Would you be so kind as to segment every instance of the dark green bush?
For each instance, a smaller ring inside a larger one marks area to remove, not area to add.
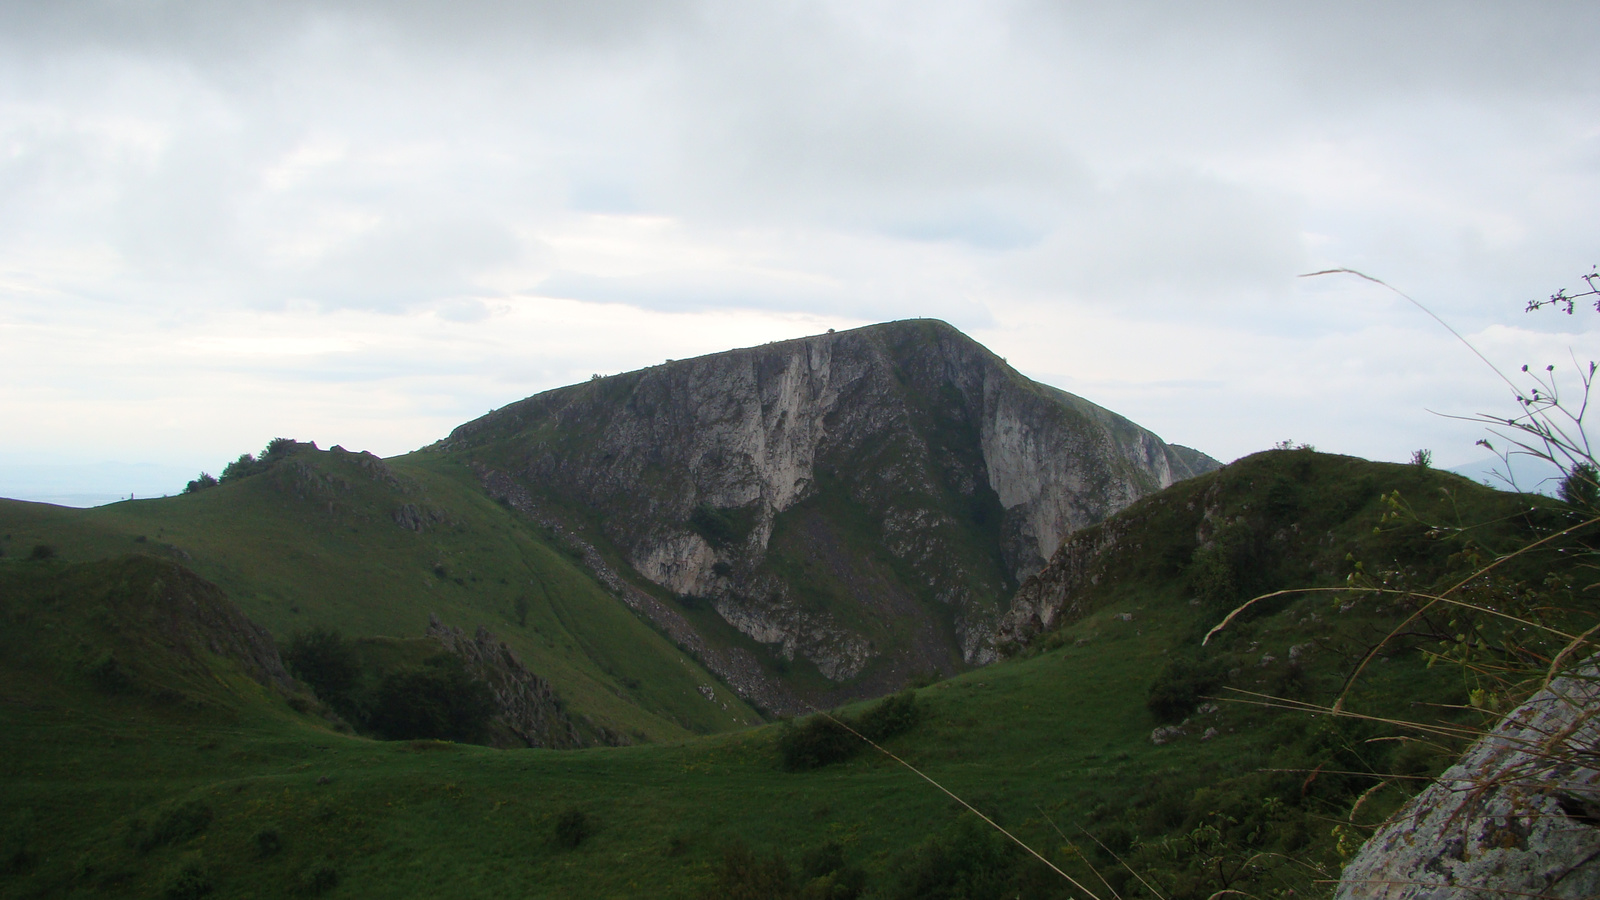
[[[254,841],[259,856],[264,858],[273,856],[282,851],[283,843],[281,833],[274,827],[268,826],[258,830],[254,837]]]
[[[274,463],[304,449],[315,449],[315,443],[300,443],[292,439],[279,437],[271,439],[258,458],[246,452],[227,465],[221,473],[220,482],[224,483],[264,472]]]
[[[905,900],[995,900],[1016,895],[1019,882],[1018,861],[1016,847],[972,817],[966,817],[952,830],[929,839],[896,861],[894,868],[896,885],[888,896]]]
[[[592,834],[593,825],[586,813],[574,806],[566,809],[558,815],[553,826],[553,839],[558,846],[567,849],[575,849]]]
[[[781,852],[775,849],[767,856],[759,856],[741,841],[736,840],[726,848],[716,873],[714,887],[702,895],[709,900],[786,900],[796,897],[793,875]]]
[[[385,675],[375,693],[370,725],[380,736],[392,740],[434,739],[470,743],[483,741],[490,719],[498,709],[491,688],[467,674],[461,659],[447,654],[440,654],[425,661],[422,665],[403,668]]]
[[[783,767],[789,771],[805,771],[848,760],[863,747],[861,740],[832,718],[822,714],[816,714],[806,719],[803,724],[786,723],[779,736],[778,746]]]
[[[107,651],[97,656],[85,665],[85,669],[91,681],[98,689],[110,693],[121,693],[131,690],[134,685],[133,675],[123,666],[111,652]]]
[[[55,548],[51,545],[40,543],[33,547],[29,558],[35,561],[43,561],[53,558],[56,554]]]
[[[283,654],[283,662],[297,678],[311,686],[318,696],[329,703],[338,704],[348,699],[359,677],[360,669],[354,646],[339,631],[325,628],[313,628],[308,630],[294,632]]]
[[[197,857],[192,857],[183,861],[167,878],[162,888],[162,896],[168,900],[196,900],[212,893],[215,888],[204,868],[202,861]]]
[[[807,718],[802,725],[786,724],[777,742],[783,767],[789,771],[805,771],[845,761],[853,757],[865,747],[862,737],[878,742],[908,731],[920,721],[921,709],[913,692],[906,690],[884,699],[852,720],[836,715],[817,714]]]
[[[863,713],[854,724],[856,730],[874,742],[882,741],[908,731],[916,725],[922,716],[914,691],[906,690],[886,698]]]
[[[1185,656],[1170,661],[1157,676],[1148,691],[1146,703],[1147,709],[1159,720],[1165,722],[1177,722],[1189,715],[1205,695],[1216,690],[1225,681],[1225,674],[1215,661],[1199,661]]]
[[[801,859],[800,872],[805,883],[799,893],[800,900],[856,900],[865,889],[867,877],[863,869],[846,863],[842,845],[835,841],[829,841],[806,852]]]
[[[184,842],[207,830],[215,815],[210,806],[199,800],[190,800],[169,809],[159,815],[153,825],[147,826],[139,819],[130,824],[130,842],[135,850],[142,853],[164,846]]]
[[[188,482],[184,488],[183,493],[196,493],[216,486],[220,483],[215,477],[205,472],[201,472],[197,478]]]
[[[1583,511],[1590,512],[1600,508],[1600,470],[1590,463],[1577,463],[1559,483],[1559,495],[1563,501]]]
[[[719,509],[702,503],[691,512],[688,525],[714,547],[724,547],[741,543],[747,538],[754,524],[754,508],[738,509]]]
[[[1222,528],[1212,535],[1211,541],[1195,550],[1185,574],[1186,588],[1212,610],[1228,609],[1254,595],[1264,583],[1262,576],[1263,566],[1258,538],[1247,524],[1237,523]]]
[[[336,887],[339,881],[339,875],[336,869],[330,864],[322,863],[311,866],[299,874],[294,886],[294,893],[313,896],[322,894]]]
[[[265,469],[265,465],[251,454],[245,453],[225,466],[220,476],[219,483],[225,483],[256,474]]]

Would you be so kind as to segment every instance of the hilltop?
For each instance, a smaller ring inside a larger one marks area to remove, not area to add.
[[[912,319],[683,360],[544,392],[464,424],[441,442],[392,459],[281,438],[182,496],[73,511],[40,505],[0,504],[0,520],[76,561],[144,548],[168,555],[221,587],[282,642],[299,629],[334,628],[353,638],[422,639],[431,614],[468,635],[485,626],[553,689],[593,740],[655,740],[725,729],[854,699],[882,696],[915,681],[952,675],[995,659],[994,631],[1016,586],[1040,568],[1064,537],[1149,494],[1218,465],[1087,401],[1026,379],[976,342],[941,321]]]
[[[58,558],[29,559],[49,510],[6,504],[0,590],[7,653],[0,655],[0,753],[15,776],[4,784],[6,896],[171,895],[184,885],[205,884],[221,895],[481,896],[488,893],[582,896],[724,896],[759,881],[770,896],[946,896],[959,882],[971,897],[1067,896],[1055,875],[962,822],[975,820],[914,775],[872,752],[790,772],[780,748],[811,721],[633,746],[564,751],[500,750],[436,742],[381,742],[337,732],[326,718],[250,675],[250,652],[201,650],[192,658],[153,639],[138,652],[98,621],[164,602],[149,577],[218,602],[215,590],[181,572],[195,531],[139,541],[57,527]],[[1469,551],[1502,552],[1569,520],[1551,499],[1494,492],[1447,473],[1298,451],[1259,454],[1149,496],[1076,537],[1023,590],[1021,609],[1057,611],[1009,634],[1006,659],[914,691],[915,719],[883,744],[982,809],[1103,895],[1090,864],[1125,898],[1148,896],[1143,877],[1169,898],[1207,898],[1218,889],[1324,894],[1352,840],[1397,807],[1418,783],[1362,773],[1427,777],[1450,761],[1450,749],[1391,740],[1383,726],[1223,701],[1231,688],[1323,702],[1339,689],[1360,651],[1409,612],[1364,593],[1295,595],[1261,607],[1203,648],[1199,640],[1243,590],[1338,585],[1359,564],[1431,585],[1471,565]],[[1472,718],[1460,669],[1426,665],[1430,636],[1419,632],[1393,647],[1358,684],[1351,706],[1374,715]],[[1586,603],[1588,576],[1548,555],[1505,575],[1550,593],[1549,575],[1568,577],[1563,602]],[[446,487],[472,488],[469,473],[442,478],[393,464],[417,508],[453,509]],[[106,689],[83,663],[138,653],[145,690]],[[309,492],[302,502],[357,529],[386,527],[401,550],[417,532],[361,519]],[[283,504],[265,473],[188,498],[223,503],[234,488]],[[166,559],[91,563],[96,547],[154,549]],[[1211,577],[1254,560],[1274,561],[1258,585]],[[475,559],[451,563],[467,585],[486,572]],[[433,558],[392,552],[373,566]],[[365,465],[321,450],[305,458]],[[858,703],[840,713],[860,720],[873,706]],[[483,612],[467,592],[452,609]],[[454,547],[445,533],[427,532],[438,548]],[[40,514],[25,534],[18,511]],[[1396,490],[1409,517],[1393,518]]]
[[[546,392],[468,422],[426,451],[470,467],[488,492],[530,519],[568,533],[601,577],[627,596],[629,581],[669,603],[639,599],[634,605],[748,696],[774,712],[886,693],[920,676],[949,674],[994,660],[993,632],[1008,596],[1072,533],[1159,489],[1218,466],[1202,453],[1176,445],[1082,398],[1030,381],[972,339],[937,320],[912,319],[678,361]]]

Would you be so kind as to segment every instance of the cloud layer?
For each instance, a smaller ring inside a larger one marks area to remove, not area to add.
[[[1600,355],[1596,318],[1522,315],[1525,301],[1571,284],[1595,262],[1600,175],[1600,72],[1582,42],[1600,23],[1594,4],[1186,4],[855,2],[201,3],[100,1],[0,6],[0,351],[9,363],[0,390],[0,468],[67,459],[213,468],[278,433],[397,454],[486,409],[571,380],[738,345],[911,315],[945,317],[1034,375],[1125,413],[1168,437],[1228,459],[1286,438],[1385,459],[1430,445],[1442,463],[1472,458],[1473,428],[1428,414],[1503,409],[1504,388],[1447,334],[1403,300],[1361,280],[1294,276],[1333,265],[1360,268],[1407,290],[1510,366]]]

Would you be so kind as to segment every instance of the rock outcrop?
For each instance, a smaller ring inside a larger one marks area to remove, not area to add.
[[[489,686],[498,708],[494,721],[527,747],[558,749],[569,749],[583,746],[583,742],[561,702],[547,681],[529,670],[507,645],[480,625],[473,637],[468,638],[463,630],[444,625],[436,616],[430,615],[427,636],[439,641],[446,651],[460,658],[471,675]]]
[[[891,690],[913,677],[993,660],[992,636],[1004,599],[1072,533],[1173,482],[1216,467],[1208,456],[1174,445],[1087,400],[1029,381],[974,341],[942,322],[916,319],[683,360],[539,394],[461,426],[434,449],[468,458],[494,494],[506,499],[518,485],[524,503],[597,544],[606,544],[642,578],[691,603],[701,603],[766,651],[768,670],[779,675],[789,663],[805,664],[830,683],[849,686],[829,701]]]
[[[1517,709],[1366,842],[1345,869],[1335,900],[1473,900],[1510,897],[1534,897],[1570,900],[1600,896],[1600,721],[1600,669],[1591,664],[1575,675],[1560,678]]]

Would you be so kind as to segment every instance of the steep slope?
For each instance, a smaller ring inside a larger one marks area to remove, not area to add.
[[[1540,528],[1551,528],[1565,520],[1538,499],[1491,490],[1452,473],[1298,450],[1261,452],[1141,501],[1102,523],[1075,533],[1057,550],[1048,565],[1025,581],[1012,598],[995,634],[996,643],[1011,654],[1120,597],[1153,589],[1176,590],[1217,618],[1253,596],[1275,590],[1343,586],[1355,554],[1374,567],[1408,565],[1442,572],[1467,537],[1502,550]],[[1427,539],[1431,529],[1447,535],[1461,530],[1457,541]],[[1394,521],[1372,534],[1373,520],[1387,512]],[[1434,524],[1424,525],[1419,509],[1428,509]],[[1500,520],[1514,515],[1515,526]]]
[[[84,564],[43,561],[9,564],[0,568],[0,652],[7,669],[5,699],[11,702],[37,701],[60,689],[86,688],[105,697],[123,697],[133,704],[218,710],[238,705],[236,693],[282,701],[298,690],[283,665],[270,634],[248,619],[218,588],[176,563],[143,554]]]
[[[334,627],[350,637],[424,638],[431,614],[468,634],[485,625],[564,702],[584,732],[584,742],[670,739],[753,724],[760,718],[711,674],[613,598],[564,550],[481,492],[469,472],[446,461],[387,463],[371,455],[299,444],[260,472],[198,493],[80,510],[0,500],[0,550],[6,558],[25,557],[40,543],[72,563],[143,551],[179,562],[221,588],[247,615],[284,641],[296,630]]]
[[[0,841],[0,896],[178,896],[183,885],[208,884],[212,896],[479,897],[489,895],[592,897],[853,896],[1086,897],[1016,849],[963,823],[977,820],[920,778],[870,751],[822,768],[786,772],[777,746],[805,722],[642,746],[506,751],[437,742],[378,742],[326,731],[226,665],[237,699],[221,705],[159,704],[93,686],[74,662],[94,600],[65,602],[52,591],[0,592],[6,647],[47,647],[65,666],[12,665],[13,653],[0,653]],[[920,720],[885,746],[991,816],[1103,897],[1203,900],[1225,890],[1256,896],[1327,897],[1337,876],[1341,849],[1399,807],[1417,781],[1448,765],[1427,743],[1396,741],[1386,726],[1239,703],[1204,704],[1180,663],[1215,667],[1232,687],[1325,701],[1340,688],[1358,649],[1410,612],[1362,593],[1285,598],[1201,649],[1198,639],[1219,617],[1190,590],[1190,569],[1209,558],[1198,524],[1261,526],[1287,577],[1337,583],[1356,557],[1374,569],[1392,564],[1427,583],[1453,570],[1465,543],[1518,545],[1565,518],[1552,500],[1497,493],[1443,473],[1309,453],[1267,453],[1143,500],[1105,524],[1120,536],[1097,560],[1077,611],[1037,634],[1019,655],[916,691]],[[1414,636],[1374,663],[1350,706],[1379,716],[1462,715],[1465,686],[1456,666],[1428,665]],[[31,563],[17,531],[0,562],[0,585],[49,574],[50,563]],[[1473,527],[1435,533],[1411,521],[1386,520],[1382,493],[1399,489],[1419,519]],[[1187,685],[1192,709],[1168,726],[1151,700]],[[1528,566],[1541,586],[1564,557],[1556,554]],[[558,828],[576,814],[586,827],[575,847]],[[740,873],[765,879],[762,887],[731,884]],[[1177,728],[1161,744],[1150,739],[1156,726]]]
[[[1217,465],[1078,397],[1028,381],[980,345],[943,322],[914,319],[680,361],[542,393],[463,425],[418,457],[438,456],[470,465],[492,495],[559,532],[633,605],[734,684],[782,712],[802,707],[789,694],[824,700],[882,693],[926,672],[946,673],[994,659],[991,637],[1005,599],[1067,536],[1143,496]]]

